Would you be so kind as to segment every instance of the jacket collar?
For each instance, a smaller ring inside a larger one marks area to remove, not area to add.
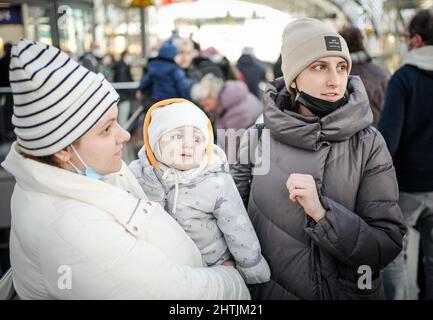
[[[366,92],[361,80],[358,76],[349,76],[348,87],[349,97],[349,101],[343,106],[326,116],[321,118],[313,116],[305,116],[289,110],[291,102],[290,97],[285,87],[283,78],[277,79],[269,83],[264,95],[264,122],[266,127],[269,128],[272,135],[275,139],[285,144],[308,150],[318,150],[325,141],[343,141],[348,139],[359,131],[367,127],[372,123],[373,117],[369,104]]]

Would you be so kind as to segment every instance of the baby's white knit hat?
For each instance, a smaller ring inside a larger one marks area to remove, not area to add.
[[[73,60],[66,54],[52,46],[22,39],[12,48],[9,72],[14,104],[12,122],[15,127],[18,147],[27,154],[35,156],[45,156],[53,154],[63,149],[78,139],[91,129],[119,99],[118,94],[102,74],[96,74],[88,70]]]
[[[191,102],[183,102],[179,103],[173,103],[163,107],[160,107],[152,111],[151,116],[151,121],[148,128],[149,144],[157,159],[159,155],[159,149],[157,146],[158,141],[162,135],[171,130],[179,127],[190,126],[194,127],[200,130],[205,139],[205,144],[207,145],[209,141],[209,130],[208,126],[209,120],[205,113],[197,106]]]

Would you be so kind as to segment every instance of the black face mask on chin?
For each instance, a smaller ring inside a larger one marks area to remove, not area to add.
[[[342,98],[338,100],[333,102],[320,99],[312,96],[302,91],[299,91],[296,96],[295,101],[298,105],[300,104],[304,105],[307,109],[315,115],[321,118],[329,114],[342,106],[347,103],[348,99],[346,93]]]

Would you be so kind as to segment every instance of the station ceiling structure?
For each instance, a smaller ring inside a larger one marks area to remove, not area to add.
[[[380,33],[381,21],[384,11],[420,8],[424,9],[433,7],[433,0],[340,0],[310,0],[298,1],[276,0],[247,0],[247,2],[265,5],[284,12],[287,12],[294,16],[307,16],[316,18],[322,20],[339,20],[341,25],[341,19],[346,24],[350,24],[365,28],[371,28],[375,34]]]

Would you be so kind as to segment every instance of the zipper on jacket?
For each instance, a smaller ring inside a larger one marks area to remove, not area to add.
[[[320,258],[319,253],[313,241],[310,238],[310,246],[312,253],[311,255],[313,260],[312,262],[313,274],[313,280],[317,286],[318,287],[318,291],[316,295],[316,298],[321,300],[324,298],[323,295],[322,281],[320,269]]]
[[[164,207],[165,211],[172,213],[172,212],[168,207],[168,203],[167,198],[168,200],[168,195],[170,191],[164,183],[155,168],[153,168],[154,173],[159,182],[163,188],[164,190],[164,199],[163,197]]]

